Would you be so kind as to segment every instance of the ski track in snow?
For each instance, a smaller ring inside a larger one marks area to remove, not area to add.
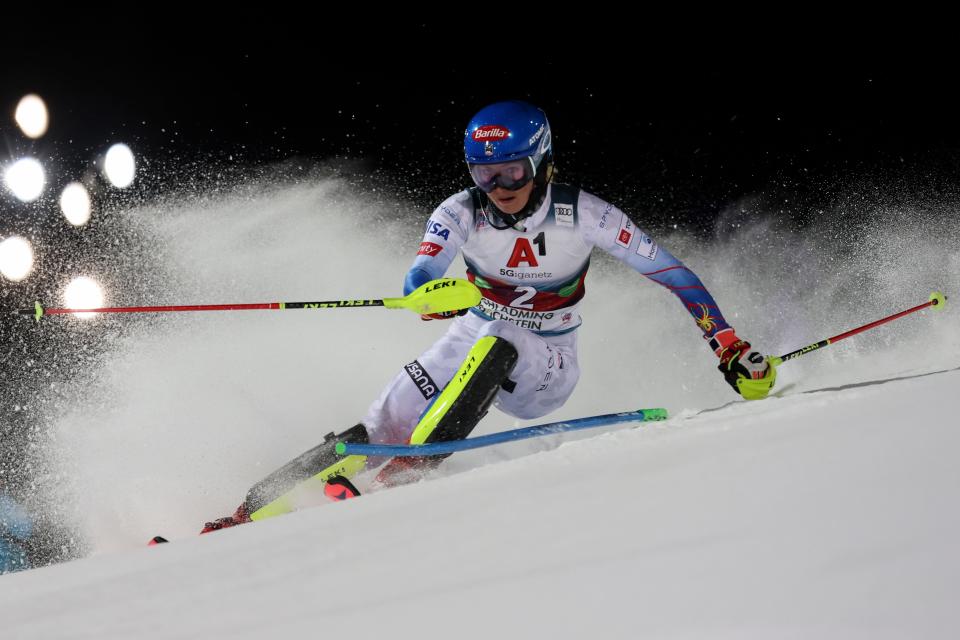
[[[826,391],[751,403],[567,443],[557,449],[201,537],[188,537],[160,548],[130,550],[9,576],[0,581],[7,625],[24,637],[260,637],[264,634],[302,634],[322,626],[325,633],[399,634],[403,637],[487,637],[495,633],[571,637],[600,633],[610,637],[952,637],[956,580],[960,566],[955,542],[960,522],[955,510],[960,474],[951,454],[960,441],[949,415],[960,372],[951,372],[843,391]]]

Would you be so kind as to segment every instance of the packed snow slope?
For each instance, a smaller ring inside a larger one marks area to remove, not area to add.
[[[401,311],[359,310],[222,313],[162,318],[124,335],[83,401],[63,409],[50,430],[48,508],[73,521],[95,552],[82,560],[0,577],[3,638],[258,638],[291,635],[377,637],[949,638],[956,635],[955,603],[960,581],[960,466],[956,465],[960,343],[956,311],[923,312],[782,366],[777,395],[756,403],[740,402],[725,385],[690,319],[670,294],[616,264],[598,258],[591,271],[581,345],[582,383],[556,419],[661,405],[675,416],[667,422],[558,436],[454,455],[438,472],[419,483],[196,538],[202,521],[231,512],[251,484],[331,431],[351,426],[397,367],[415,358],[445,327]],[[140,209],[128,216],[161,246],[172,274],[168,302],[231,302],[395,296],[422,226],[358,195],[334,180]],[[782,353],[925,300],[931,290],[960,291],[957,223],[932,231],[905,214],[906,225],[859,229],[857,238],[807,237],[762,218],[736,235],[703,244],[677,233],[660,239],[700,274],[739,333],[769,353]],[[508,429],[518,423],[492,411],[477,433]],[[177,540],[168,546],[144,548],[145,540],[159,532]]]

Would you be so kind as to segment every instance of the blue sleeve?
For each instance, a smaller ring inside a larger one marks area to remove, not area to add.
[[[406,275],[403,289],[405,297],[417,288],[430,281],[443,276],[443,272],[437,273],[433,273],[426,265],[415,262]]]
[[[645,233],[636,227],[626,214],[612,205],[592,195],[581,192],[580,205],[581,218],[586,238],[597,246],[651,280],[666,288],[678,298],[708,340],[730,327],[724,318],[716,302],[697,275]]]
[[[656,247],[656,259],[650,262],[640,264],[637,260],[628,258],[622,260],[651,280],[671,291],[681,302],[694,319],[697,325],[704,334],[705,339],[713,338],[715,334],[730,327],[716,302],[697,275],[671,254],[664,247]]]

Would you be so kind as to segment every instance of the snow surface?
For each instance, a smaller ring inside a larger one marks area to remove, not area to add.
[[[458,454],[423,482],[200,537],[194,535],[203,521],[233,511],[249,485],[332,430],[350,427],[397,367],[411,360],[444,329],[395,310],[187,314],[161,319],[118,345],[84,403],[64,408],[49,443],[52,508],[73,519],[94,552],[82,560],[0,577],[1,638],[397,637],[404,638],[576,637],[633,638],[955,638],[960,632],[956,603],[960,588],[960,466],[956,465],[960,345],[956,311],[923,312],[782,366],[778,395],[754,404],[734,400],[687,316],[668,293],[602,258],[592,267],[581,344],[583,378],[571,401],[549,420],[665,405],[675,417],[666,422],[569,434]],[[129,213],[172,255],[176,301],[242,302],[394,295],[421,227],[331,180],[250,196],[171,204]],[[828,243],[757,223],[737,236],[704,246],[679,235],[663,240],[703,277],[740,333],[771,353],[782,353],[924,300],[932,288],[960,292],[956,225],[934,236],[919,226],[873,230],[880,242],[834,264]],[[772,234],[785,250],[758,268],[746,248]],[[487,433],[525,424],[491,413],[477,431]],[[885,262],[906,244],[919,255],[890,274]],[[177,540],[147,549],[145,541],[159,532]],[[763,277],[745,298],[742,282],[758,270]]]

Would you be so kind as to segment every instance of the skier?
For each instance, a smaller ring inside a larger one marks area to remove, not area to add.
[[[206,525],[204,532],[248,521],[251,514],[301,480],[320,474],[329,496],[338,500],[358,493],[347,478],[365,466],[363,456],[338,457],[333,450],[336,441],[415,444],[465,438],[493,404],[508,415],[523,419],[539,418],[563,406],[578,381],[577,328],[581,325],[580,309],[592,249],[598,247],[673,293],[700,328],[727,382],[746,399],[764,398],[776,382],[776,369],[726,322],[715,301],[696,274],[636,226],[627,214],[596,196],[572,186],[553,182],[554,161],[550,126],[543,110],[519,100],[491,104],[474,115],[465,132],[465,160],[475,186],[447,198],[430,216],[416,257],[405,279],[404,294],[444,274],[459,251],[464,255],[468,279],[482,290],[482,302],[472,309],[422,316],[426,320],[453,320],[447,332],[420,357],[403,367],[368,410],[361,423],[315,447],[256,485],[234,515]],[[405,482],[439,463],[443,456],[392,459],[377,475],[375,482],[387,486]]]

